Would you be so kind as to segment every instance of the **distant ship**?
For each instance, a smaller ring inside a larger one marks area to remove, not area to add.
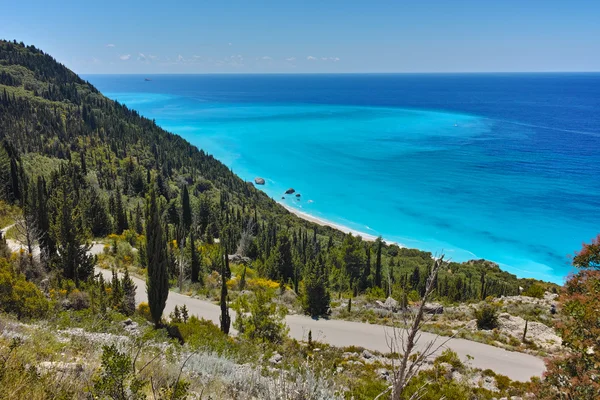
[[[145,78],[145,81],[151,81],[151,79],[147,78]]]

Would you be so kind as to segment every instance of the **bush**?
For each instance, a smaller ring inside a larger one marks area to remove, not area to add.
[[[545,288],[540,285],[535,283],[530,286],[524,291],[523,290],[522,295],[526,296],[540,299],[544,297],[545,292]]]
[[[24,318],[39,318],[44,316],[47,312],[49,308],[49,302],[43,294],[33,283],[26,281],[24,275],[13,273],[11,266],[6,259],[0,259],[0,310],[9,313],[15,314],[19,319]]]
[[[149,306],[150,305],[146,302],[142,302],[138,305],[137,309],[137,313],[149,321],[152,321],[152,318]]]
[[[284,320],[286,312],[285,308],[279,308],[272,301],[273,295],[264,290],[257,290],[254,297],[250,302],[246,297],[241,297],[236,305],[237,317],[234,323],[234,327],[239,331],[241,335],[253,340],[259,340],[280,343],[287,334],[287,327]]]
[[[76,289],[68,295],[68,299],[70,303],[70,307],[74,310],[82,310],[90,307],[90,300],[88,294]]]
[[[477,325],[478,329],[483,330],[490,330],[494,329],[498,327],[498,309],[494,306],[490,304],[484,304],[481,308],[475,311],[475,316],[477,321]]]
[[[365,293],[366,298],[370,301],[381,300],[385,300],[386,298],[386,294],[384,290],[382,288],[378,287],[374,287],[372,288],[368,288]]]

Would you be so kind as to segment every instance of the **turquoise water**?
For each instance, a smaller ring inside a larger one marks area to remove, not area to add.
[[[118,77],[95,76],[88,79],[109,95],[217,157],[247,181],[259,176],[267,179],[263,191],[292,207],[370,235],[378,235],[406,246],[445,254],[457,262],[475,258],[491,259],[518,276],[539,278],[561,283],[569,270],[569,255],[600,231],[599,169],[600,123],[591,109],[598,104],[598,91],[561,95],[569,100],[564,104],[543,92],[537,100],[522,82],[512,91],[522,96],[507,96],[503,85],[486,82],[488,93],[478,87],[478,100],[460,101],[431,84],[431,96],[437,95],[436,102],[398,101],[383,89],[377,91],[379,81],[369,84],[343,81],[329,91],[306,76],[289,76],[289,81],[300,80],[295,87],[298,92],[291,95],[280,77],[270,78],[242,77],[153,77],[149,85],[136,76]],[[282,194],[290,186],[302,194],[301,200]],[[560,83],[544,83],[552,88]]]

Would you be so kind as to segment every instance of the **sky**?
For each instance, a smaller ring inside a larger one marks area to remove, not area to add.
[[[136,0],[104,1],[0,0],[0,38],[21,41],[42,49],[79,74],[105,73],[240,73],[459,72],[600,71],[600,0],[375,0],[365,1],[343,0],[302,0],[140,1]]]

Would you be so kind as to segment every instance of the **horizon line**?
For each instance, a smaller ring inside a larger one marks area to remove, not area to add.
[[[137,72],[75,72],[79,75],[144,75],[148,76],[163,75],[466,75],[487,74],[502,75],[537,74],[600,74],[600,70],[593,70],[589,71],[441,71],[437,72],[433,71],[409,72],[276,72],[278,71],[270,72],[153,72],[149,73]]]

